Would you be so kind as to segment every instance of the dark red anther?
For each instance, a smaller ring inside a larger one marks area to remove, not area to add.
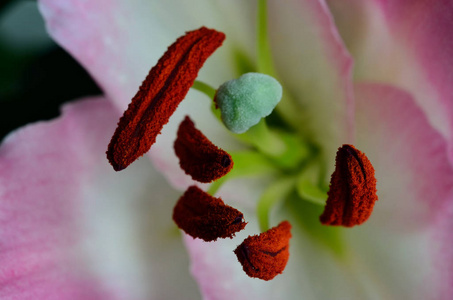
[[[248,276],[265,280],[270,280],[279,274],[281,274],[285,268],[289,258],[289,241],[291,237],[291,224],[287,221],[283,221],[276,227],[272,228],[265,232],[259,235],[251,236],[244,240],[243,243],[236,248],[235,253],[245,272]]]
[[[200,182],[207,183],[217,179],[227,174],[233,168],[233,161],[230,155],[225,151],[219,148],[204,136],[202,132],[196,129],[191,119],[187,115],[186,117],[179,127],[176,140],[174,144],[175,151],[180,161],[180,165],[183,170],[195,180]]]
[[[178,226],[188,234],[195,238],[199,238],[205,241],[214,241],[218,238],[231,238],[239,231],[245,228],[246,224],[243,220],[243,214],[239,211],[225,204],[222,199],[213,197],[202,190],[195,186],[191,186],[181,197],[174,208],[173,215],[173,219]]]
[[[375,203],[378,199],[377,194],[375,174],[373,166],[365,155],[351,145],[343,145],[338,151],[336,157],[336,165],[335,170],[331,177],[330,188],[328,193],[328,197],[324,211],[320,218],[321,223],[325,225],[339,225],[349,227],[362,224],[370,217]]]
[[[119,171],[125,168],[140,156],[147,152],[155,141],[157,136],[186,95],[196,78],[199,70],[207,59],[222,43],[225,38],[223,33],[203,27],[197,30],[188,32],[171,45],[155,66],[151,70],[119,121],[118,126],[107,149],[107,157],[114,169]]]

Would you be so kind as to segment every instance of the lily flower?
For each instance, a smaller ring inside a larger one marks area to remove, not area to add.
[[[450,237],[453,226],[452,94],[453,40],[450,33],[453,8],[447,1],[327,1],[318,0],[264,1],[122,1],[40,0],[39,5],[51,35],[85,67],[102,88],[106,96],[86,99],[64,107],[60,119],[29,125],[9,135],[0,148],[0,299],[253,299],[450,299],[453,294],[453,250]],[[226,41],[204,64],[192,89],[171,116],[145,158],[113,166],[122,172],[114,172],[104,155],[117,123],[149,70],[176,38],[203,25],[225,33]],[[194,183],[173,150],[182,120],[197,129],[215,145],[230,153],[235,166],[211,185],[198,185],[241,212],[248,225],[234,237],[208,242],[180,233],[171,217],[176,202],[191,193],[203,193]],[[241,135],[231,134],[211,110],[216,87],[249,72],[271,73],[283,85],[283,96],[274,113]],[[343,226],[352,221],[363,224],[350,228],[322,225],[334,223],[325,204],[331,173],[330,203],[342,200],[331,195],[348,194],[342,186],[350,171],[348,158],[356,164],[354,170],[368,179],[374,167],[379,199],[371,215],[357,219],[342,212]],[[289,259],[282,273],[268,281],[252,278],[256,269],[240,265],[253,253],[260,237],[283,240],[286,258],[289,235]],[[279,224],[292,232],[266,230]]]

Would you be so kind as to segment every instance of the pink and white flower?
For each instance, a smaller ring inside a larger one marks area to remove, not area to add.
[[[254,206],[264,186],[263,181],[228,182],[221,190],[222,197],[243,212],[250,225],[235,238],[208,244],[186,236],[182,239],[171,219],[171,210],[180,193],[192,181],[180,170],[172,149],[177,127],[186,114],[191,115],[203,132],[217,144],[229,150],[241,147],[215,119],[201,94],[192,90],[166,126],[150,152],[151,162],[145,157],[120,173],[113,172],[105,157],[105,150],[119,118],[150,68],[172,42],[186,31],[205,26],[224,31],[227,41],[204,66],[198,78],[215,86],[237,76],[238,57],[254,58],[254,19],[256,3],[252,1],[124,1],[40,0],[39,5],[51,35],[87,69],[104,91],[106,97],[82,100],[64,107],[60,118],[27,126],[12,133],[0,148],[0,299],[197,299],[201,295],[205,299],[450,299],[453,294],[453,247],[450,235],[453,228],[453,101],[453,37],[449,29],[453,24],[453,5],[448,1],[355,1],[292,0],[285,2],[269,1],[269,28],[276,69],[281,81],[300,107],[294,120],[323,149],[324,159],[332,171],[336,147],[351,141],[367,154],[376,169],[379,199],[371,219],[362,226],[342,231],[340,240],[335,239],[337,232],[326,232],[317,223],[309,230],[293,225],[289,264],[283,274],[268,282],[246,277],[232,251],[246,236],[258,232]],[[284,207],[270,220],[277,223],[281,216],[293,218]],[[343,244],[341,254],[332,250],[337,242]],[[318,217],[307,211],[307,223]]]

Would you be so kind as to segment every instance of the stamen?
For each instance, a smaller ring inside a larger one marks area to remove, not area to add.
[[[178,201],[173,212],[173,219],[178,226],[180,228],[193,237],[202,239],[207,242],[214,241],[218,238],[231,238],[239,231],[245,228],[247,223],[243,221],[243,214],[239,211],[225,204],[222,199],[213,197],[206,193],[202,190],[195,186],[191,186]]]
[[[228,173],[233,168],[233,161],[230,155],[225,151],[217,147],[200,131],[195,128],[194,124],[190,118],[187,115],[186,117],[179,127],[176,140],[174,144],[175,152],[179,159],[181,168],[196,181],[207,183],[222,177]]]
[[[119,171],[125,168],[140,156],[147,152],[155,141],[157,136],[186,95],[197,76],[199,70],[207,59],[222,43],[225,38],[223,33],[203,27],[197,30],[188,32],[172,44],[154,67],[150,71],[122,117],[108,147],[107,157],[114,169]]]
[[[285,268],[289,258],[289,241],[291,237],[291,224],[287,221],[283,221],[276,227],[272,228],[265,232],[259,235],[251,236],[244,240],[243,243],[236,248],[235,253],[245,272],[248,276],[265,280],[271,280],[277,275],[282,273]]]
[[[321,223],[325,225],[341,225],[346,227],[350,227],[364,223],[371,215],[376,200],[377,202],[375,172],[373,166],[365,155],[351,145],[343,145],[338,151],[336,157],[336,167],[334,172],[331,177],[330,188],[324,212],[320,217]]]

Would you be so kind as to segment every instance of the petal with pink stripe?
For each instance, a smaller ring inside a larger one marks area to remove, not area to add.
[[[62,116],[55,120],[33,124],[16,131],[6,138],[0,149],[0,298],[5,300],[22,299],[53,299],[57,300],[76,299],[162,299],[163,297],[193,299],[199,299],[198,289],[188,273],[188,258],[176,227],[170,218],[173,206],[179,196],[152,167],[148,160],[143,160],[135,167],[119,175],[112,171],[105,156],[105,150],[119,115],[107,99],[88,99],[64,107]],[[173,288],[176,281],[179,289]]]
[[[431,1],[427,0],[412,1],[408,0],[382,0],[366,1],[347,0],[343,1],[328,1],[343,39],[356,62],[355,76],[356,80],[370,80],[393,84],[408,91],[426,114],[430,123],[449,141],[449,159],[453,162],[453,102],[451,98],[453,91],[452,79],[453,59],[453,36],[450,31],[453,26],[453,3],[448,0]]]

